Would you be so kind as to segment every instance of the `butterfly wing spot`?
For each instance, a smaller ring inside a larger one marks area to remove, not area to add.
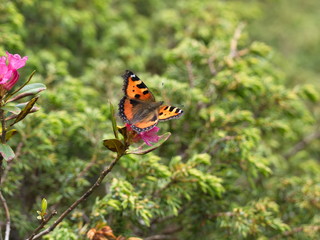
[[[139,104],[139,102],[133,99],[131,99],[129,100],[131,105],[134,107]]]
[[[133,74],[131,76],[130,74],[130,78],[133,80],[131,81],[140,81],[140,78],[138,77],[134,74]],[[131,71],[130,73],[132,73]],[[128,70],[127,69],[127,71],[128,71]]]
[[[126,96],[130,98],[135,98],[144,101],[150,101],[154,102],[155,100],[154,96],[152,94],[148,89],[146,85],[141,81],[139,77],[132,73],[131,71],[127,70],[123,76],[124,82],[123,90]]]
[[[136,86],[141,89],[144,89],[148,87],[141,81],[141,83],[137,85]]]
[[[156,113],[152,118],[151,121],[156,122],[158,119],[158,117]]]
[[[174,118],[178,118],[183,115],[183,111],[180,109],[176,107],[172,106],[162,106],[159,111],[159,121],[164,121],[169,120]]]

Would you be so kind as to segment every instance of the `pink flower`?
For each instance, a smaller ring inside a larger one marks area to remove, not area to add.
[[[132,129],[130,124],[126,124],[127,131],[131,133],[133,137],[132,138],[133,142],[137,142],[141,140],[142,139],[148,146],[152,146],[151,142],[152,143],[157,143],[159,140],[160,138],[156,133],[161,129],[157,127],[156,126],[151,129],[148,131],[143,132],[139,133],[136,132]]]
[[[7,56],[8,56],[7,59],[8,57],[9,68],[17,70],[18,69],[24,67],[26,62],[28,59],[28,57],[26,56],[22,58],[21,57],[19,54],[15,54],[13,55],[8,52],[6,52]]]
[[[144,132],[143,132],[139,134],[141,138],[147,145],[152,146],[151,142],[152,143],[156,143],[158,142],[160,137],[156,134],[160,129],[161,128],[159,128],[155,126],[156,127],[154,127],[148,131]]]
[[[19,78],[19,74],[17,70],[18,69],[24,67],[26,62],[28,58],[27,56],[21,58],[21,56],[17,54],[11,54],[7,52],[6,51],[7,57],[4,56],[0,57],[0,84],[5,90],[9,90],[15,85]]]

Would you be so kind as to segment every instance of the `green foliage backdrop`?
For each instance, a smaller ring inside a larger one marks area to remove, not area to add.
[[[100,223],[109,224],[117,235],[136,236],[147,239],[316,239],[320,229],[319,99],[318,84],[313,83],[320,74],[309,67],[311,79],[300,81],[280,69],[287,60],[265,43],[256,41],[252,36],[263,37],[265,20],[261,17],[264,4],[274,5],[273,1],[247,1],[229,1],[207,0],[174,1],[162,0],[133,1],[101,0],[88,1],[56,0],[52,1],[32,0],[20,1],[5,1],[0,4],[0,51],[2,56],[7,51],[29,56],[29,60],[21,75],[26,78],[36,68],[34,81],[46,84],[47,88],[38,103],[42,110],[17,125],[20,134],[14,137],[17,158],[7,165],[2,188],[11,211],[13,225],[12,239],[23,239],[39,225],[36,218],[43,196],[48,200],[48,208],[62,212],[85,191],[96,178],[101,169],[111,161],[113,154],[103,148],[102,139],[112,137],[109,102],[116,106],[122,95],[122,80],[120,76],[126,68],[134,71],[150,88],[158,100],[181,107],[185,113],[181,119],[159,124],[161,134],[169,130],[173,135],[158,150],[143,156],[124,156],[99,190],[79,207],[54,231],[43,239],[86,239],[86,232]],[[0,211],[0,224],[3,231],[4,213]],[[258,18],[262,25],[252,24]],[[306,52],[300,57],[309,58]]]

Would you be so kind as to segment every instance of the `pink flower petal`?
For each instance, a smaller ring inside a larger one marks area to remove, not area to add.
[[[11,78],[10,79],[10,80],[3,84],[3,87],[7,90],[9,90],[15,85],[19,78],[19,74],[17,70],[14,70]]]
[[[128,132],[133,132],[135,135],[133,139],[133,142],[137,142],[141,140],[142,139],[148,146],[152,146],[152,143],[157,143],[159,140],[160,138],[156,133],[161,129],[157,127],[156,126],[151,129],[148,131],[143,132],[139,133],[137,133],[132,129],[131,124],[127,124],[126,122],[126,127]]]
[[[6,64],[6,57],[5,56],[1,56],[0,59],[0,64]]]
[[[8,66],[4,63],[0,63],[0,84],[2,84],[8,81],[12,75],[12,70],[9,70]]]
[[[161,128],[155,127],[150,130],[145,132],[143,132],[139,134],[142,139],[147,145],[152,146],[151,142],[152,143],[155,143],[159,141],[160,137],[156,134],[159,130]]]
[[[21,57],[19,54],[15,54],[13,55],[8,52],[6,52],[6,53],[8,57],[8,59],[9,65],[8,65],[10,69],[14,69],[16,70],[20,68],[25,66],[25,64],[28,59],[28,57],[26,56],[22,58]]]

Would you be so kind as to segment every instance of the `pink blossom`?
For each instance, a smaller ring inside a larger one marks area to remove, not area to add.
[[[152,143],[156,143],[158,142],[160,137],[156,134],[160,129],[161,128],[159,128],[155,126],[156,127],[154,127],[148,131],[144,132],[143,132],[139,134],[141,138],[147,145],[152,146],[151,142]]]
[[[6,51],[7,57],[4,56],[0,57],[0,84],[5,90],[9,90],[15,85],[19,78],[19,74],[17,70],[18,69],[24,67],[26,62],[28,58],[27,56],[21,58],[21,56],[17,54],[11,54],[7,52]]]
[[[141,140],[142,139],[148,146],[152,146],[151,142],[152,143],[157,143],[159,140],[160,138],[156,133],[161,129],[157,127],[156,126],[151,129],[148,131],[143,132],[139,133],[136,132],[132,129],[130,124],[126,124],[127,131],[132,133],[131,134],[133,135],[132,141],[133,139],[133,142],[137,142]]]
[[[6,52],[7,56],[8,56],[7,59],[8,57],[9,68],[17,70],[18,69],[25,66],[25,64],[28,59],[28,57],[26,56],[22,58],[21,57],[19,54],[15,54],[13,55],[8,52]]]

